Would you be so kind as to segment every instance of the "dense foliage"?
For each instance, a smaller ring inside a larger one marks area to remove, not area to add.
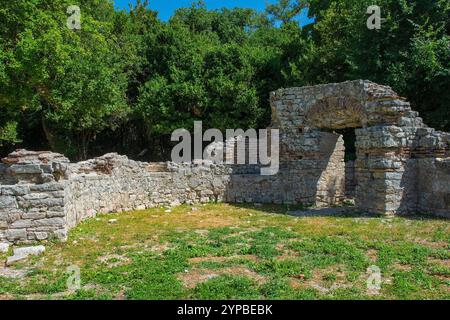
[[[20,146],[32,149],[52,149],[77,159],[112,151],[152,160],[164,158],[169,151],[169,134],[178,127],[192,128],[194,120],[203,120],[204,127],[233,128],[266,127],[270,122],[269,92],[280,87],[298,86],[363,78],[389,85],[410,100],[428,124],[442,130],[449,130],[450,80],[450,3],[446,0],[280,0],[278,4],[268,6],[265,13],[258,13],[250,9],[207,10],[202,2],[177,11],[167,23],[159,20],[156,12],[146,8],[147,2],[139,2],[128,11],[116,11],[109,0],[79,0],[74,2],[81,8],[81,30],[71,30],[65,25],[68,17],[67,7],[75,1],[61,0],[36,0],[14,1],[0,0],[0,154]],[[369,30],[366,25],[368,5],[379,4],[383,19],[381,30]],[[308,7],[308,15],[315,18],[315,23],[302,27],[298,18],[301,11]]]

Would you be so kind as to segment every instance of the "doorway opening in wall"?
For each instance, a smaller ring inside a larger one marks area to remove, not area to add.
[[[335,129],[335,133],[342,135],[343,137],[345,149],[344,161],[345,163],[345,190],[346,202],[353,204],[354,203],[356,186],[357,185],[356,176],[356,157],[357,159],[356,150],[356,134],[355,132],[356,128]]]
[[[349,204],[354,204],[355,200],[355,192],[357,183],[356,178],[356,160],[357,156],[356,149],[356,132],[355,134],[356,127],[347,127],[349,128],[335,129],[321,129],[324,131],[339,135],[341,135],[344,142],[345,151],[344,154],[345,171],[343,172],[345,181],[345,196],[344,203]]]

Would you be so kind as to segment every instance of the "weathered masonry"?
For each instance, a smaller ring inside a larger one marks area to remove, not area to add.
[[[342,187],[345,169],[341,136],[327,131],[348,128],[356,128],[355,195],[356,206],[363,211],[391,214],[405,214],[418,212],[450,217],[450,155],[449,150],[450,134],[437,131],[424,125],[417,112],[411,110],[410,105],[404,98],[398,96],[391,88],[362,80],[300,88],[282,89],[272,94],[273,125],[282,130],[282,155],[286,161],[312,161],[316,167],[319,178],[317,200],[326,203],[333,203],[334,198],[342,196],[345,191]],[[334,153],[328,152],[324,146],[329,146],[331,140],[336,141]],[[324,161],[323,167],[317,166]],[[329,165],[333,169],[328,171]]]
[[[280,128],[280,169],[278,175],[262,176],[258,166],[213,164],[204,160],[181,164],[171,163],[145,163],[133,161],[124,156],[112,154],[80,163],[71,163],[63,156],[55,153],[18,150],[2,160],[0,167],[0,242],[19,243],[54,238],[65,239],[68,231],[79,222],[96,214],[148,208],[157,206],[202,203],[212,201],[306,204],[324,207],[341,203],[347,196],[353,196],[358,211],[388,214],[407,214],[420,213],[450,218],[450,159],[449,150],[450,134],[436,131],[426,126],[406,101],[389,88],[367,81],[358,80],[341,83],[298,88],[281,89],[271,94],[272,128]],[[339,130],[349,128],[355,129],[355,160],[346,162],[344,140]]]

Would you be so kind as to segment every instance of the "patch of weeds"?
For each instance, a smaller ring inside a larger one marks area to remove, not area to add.
[[[445,277],[450,279],[450,267],[449,267],[442,265],[437,264],[433,264],[429,266],[427,270],[429,274]]]
[[[254,267],[256,271],[269,276],[276,277],[296,276],[302,278],[307,279],[311,277],[311,269],[305,264],[303,264],[301,260],[297,259],[287,260],[282,260],[272,259],[258,264]]]
[[[292,231],[287,230],[279,227],[266,227],[261,230],[252,232],[249,233],[249,237],[250,237],[256,241],[264,241],[268,242],[275,243],[281,240],[295,238],[299,235],[298,234]]]
[[[97,292],[97,290],[93,289],[81,289],[64,297],[66,298],[64,299],[71,300],[110,300],[114,299],[114,296],[109,293],[102,292],[102,293]]]
[[[12,294],[16,293],[20,291],[20,284],[16,279],[12,279],[0,276],[0,294],[4,294],[7,293]]]
[[[439,281],[435,278],[426,274],[424,271],[418,268],[414,268],[410,271],[395,271],[393,274],[393,284],[391,288],[392,293],[398,298],[403,299],[407,299],[412,297],[419,298],[433,298],[426,293],[435,290],[439,284]]]
[[[256,244],[252,244],[248,250],[246,250],[246,254],[256,255],[257,256],[261,258],[269,258],[277,256],[279,252],[275,247],[274,245],[270,244],[266,244],[254,243]]]
[[[429,256],[434,258],[443,260],[450,259],[450,246],[449,248],[443,249],[434,249],[430,250]]]
[[[433,241],[437,242],[438,241],[442,241],[449,242],[450,244],[450,234],[448,225],[440,227],[438,227],[433,233]]]
[[[63,292],[66,290],[66,284],[67,278],[64,272],[58,272],[54,273],[49,271],[40,270],[42,271],[36,272],[34,277],[31,273],[25,279],[27,280],[24,285],[20,288],[18,293],[23,294],[53,294]]]
[[[236,265],[236,264],[229,262],[223,262],[207,261],[203,261],[205,262],[201,262],[196,265],[198,268],[207,269],[213,269],[211,270],[225,268],[230,267]]]
[[[257,299],[261,298],[257,284],[254,280],[244,276],[221,275],[199,284],[193,291],[193,299],[221,299],[225,300],[236,299]]]
[[[313,288],[309,288],[305,286],[301,286],[297,287],[292,285],[290,280],[287,278],[283,278],[277,277],[272,279],[259,288],[261,293],[265,299],[274,300],[311,300],[318,299],[320,296],[317,290]]]
[[[395,263],[406,264],[412,265],[423,264],[426,260],[431,251],[429,248],[417,244],[404,242],[397,242],[395,243],[380,243],[376,244],[376,246],[378,253],[376,265],[385,270],[389,266]]]
[[[332,283],[337,280],[337,275],[333,273],[328,273],[324,275],[323,274],[322,280],[323,278],[323,281],[327,282]]]
[[[350,270],[365,270],[369,264],[368,260],[363,251],[348,240],[338,237],[318,237],[320,238],[306,239],[300,242],[294,242],[289,245],[290,249],[301,252],[303,261],[308,263],[315,267],[324,267],[335,264],[345,264]]]
[[[183,289],[180,281],[176,278],[175,274],[184,271],[187,266],[185,258],[181,256],[173,255],[166,256],[165,258],[156,258],[144,255],[140,256],[135,255],[133,258],[133,263],[128,266],[126,281],[128,288],[125,293],[126,297],[130,299],[180,299],[183,295]]]

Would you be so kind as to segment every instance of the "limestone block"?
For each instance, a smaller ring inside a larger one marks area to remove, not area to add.
[[[14,164],[16,165],[11,165],[9,168],[9,172],[10,172],[15,175],[20,174],[39,174],[43,173],[43,171],[40,166],[39,164]]]
[[[0,196],[0,208],[16,208],[18,207],[17,202],[15,197],[11,196],[2,196],[4,195]]]
[[[7,253],[9,249],[10,245],[9,243],[1,242],[0,243],[0,253]]]
[[[7,240],[13,242],[26,240],[27,236],[27,231],[24,229],[8,229],[5,234]]]
[[[57,217],[53,218],[49,218],[41,219],[33,221],[33,225],[36,226],[64,226],[65,224],[65,220],[62,218]]]
[[[14,185],[10,186],[2,186],[1,190],[1,194],[3,195],[16,196],[22,196],[30,192],[30,189],[28,185]]]
[[[27,228],[33,226],[33,220],[25,219],[21,219],[14,222],[10,225],[10,227],[16,229]]]
[[[13,256],[7,258],[6,265],[9,266],[19,261],[25,260],[30,256],[34,255],[35,256],[39,255],[45,252],[45,247],[41,245],[40,246],[30,247],[15,248],[13,252]]]

